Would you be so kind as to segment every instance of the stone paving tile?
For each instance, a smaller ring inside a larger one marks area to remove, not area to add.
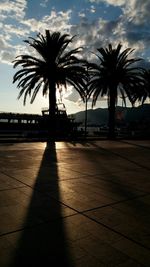
[[[23,186],[22,183],[18,182],[20,181],[15,180],[8,176],[0,172],[0,191],[8,189],[11,189],[21,187]]]
[[[148,214],[148,218],[140,216],[140,213],[137,217],[136,212],[129,213],[124,211],[124,209],[115,209],[114,206],[118,206],[123,204],[118,204],[111,207],[106,207],[87,212],[85,214],[110,228],[129,238],[130,239],[134,240],[135,242],[139,242],[140,244],[145,246],[150,249],[150,231],[149,229],[150,217]],[[147,218],[147,223],[146,221]]]
[[[81,153],[80,157],[81,156],[81,161],[76,160],[73,164],[72,160],[67,159],[69,164],[68,165],[66,168],[71,169],[73,168],[74,169],[80,173],[89,175],[93,175],[104,174],[106,173],[111,175],[113,173],[133,170],[137,171],[142,168],[136,164],[129,161],[125,159],[122,159],[119,155],[115,155],[115,153],[112,157],[112,154],[106,151],[105,154],[105,156],[100,154],[100,152],[96,154],[94,150],[91,150],[90,153],[91,154],[89,158],[88,155],[88,153],[82,155]],[[82,161],[82,169],[81,166],[81,162]],[[109,163],[109,169],[108,166],[108,161]],[[71,167],[68,166],[71,164]],[[83,161],[82,159],[83,156]]]
[[[131,241],[126,239],[123,239],[112,245],[119,250],[124,252],[127,255],[138,262],[139,263],[146,267],[149,267],[150,259],[150,251],[138,245]]]
[[[150,223],[150,213],[149,215],[150,207],[150,193],[149,195],[143,196],[130,200],[121,203],[115,204],[113,205],[113,209],[114,208],[125,214],[127,214],[132,217],[134,216],[135,219],[139,222],[141,222],[141,224],[145,224],[147,227]]]
[[[150,254],[148,249],[144,248],[132,241],[128,240],[128,239],[121,236],[121,234],[117,234],[117,233],[110,230],[111,229],[106,228],[102,225],[98,225],[95,229],[96,230],[92,229],[92,223],[90,223],[89,229],[87,225],[84,227],[87,227],[89,233],[91,233],[93,239],[94,237],[97,243],[99,241],[98,240],[106,245],[107,249],[105,250],[109,251],[107,244],[111,244],[110,245],[118,250],[124,254],[122,255],[121,253],[121,257],[120,259],[118,255],[115,263],[114,259],[114,257],[112,263],[111,261],[111,257],[110,255],[108,260],[106,256],[105,255],[106,260],[104,263],[109,265],[107,266],[112,266],[109,264],[117,264],[113,266],[129,266],[140,266],[149,266],[150,258]],[[111,253],[110,254],[114,256],[116,252],[112,252],[111,247],[110,249]],[[87,240],[87,244],[91,244],[91,240],[89,243]],[[124,255],[128,256],[126,257],[128,258],[123,258]],[[92,237],[90,235],[87,239]],[[121,262],[119,264],[119,258]],[[135,265],[132,265],[132,263],[135,263]],[[123,262],[125,263],[123,265],[122,261]],[[130,248],[131,246],[131,250],[130,252]],[[110,262],[106,262],[109,261],[110,259]],[[93,251],[93,249],[90,250]],[[140,253],[140,254],[137,253],[141,252]]]
[[[119,267],[142,267],[145,265],[138,263],[138,262],[131,259],[127,260],[127,261],[122,263],[116,266]]]
[[[142,265],[133,260],[128,260],[120,264],[115,265],[110,263],[106,264],[105,262],[105,264],[101,262],[95,258],[88,255],[85,256],[87,257],[84,257],[77,261],[77,266],[80,267],[94,267],[92,266],[97,267],[115,267],[113,266],[118,267],[142,267],[145,265]]]
[[[116,183],[117,183],[124,187],[125,186],[131,187],[133,189],[137,189],[135,190],[146,192],[150,192],[150,181],[149,177],[150,175],[150,171],[148,170],[144,170],[144,173],[142,168],[138,168],[137,170],[124,171],[120,172],[112,173],[112,175],[108,177],[105,175],[102,176],[107,180],[108,179],[113,182]]]
[[[33,192],[31,188],[25,187],[24,188],[14,189],[10,190],[0,191],[0,215],[1,219],[0,226],[0,234],[2,234],[24,228],[24,227],[39,224],[46,221],[53,220],[62,216],[68,216],[73,214],[76,212],[59,203],[53,199],[47,196],[43,195],[37,191]]]
[[[0,152],[9,151],[9,152],[12,151],[17,151],[15,150],[19,151],[19,150],[23,151],[23,150],[25,151],[30,149],[31,146],[32,150],[39,149],[37,150],[42,150],[42,152],[44,148],[45,150],[46,144],[45,142],[37,142],[39,143],[34,142],[26,143],[27,142],[23,143],[19,142],[17,143],[13,142],[13,143],[11,142],[9,143],[0,143]],[[37,145],[38,143],[38,147]]]
[[[107,267],[106,265],[101,262],[100,261],[100,260],[88,254],[85,255],[85,256],[75,262],[75,266],[82,267],[86,267],[84,266],[89,267],[94,267],[92,266],[97,267]]]
[[[93,177],[89,176],[87,177],[82,177],[79,179],[75,179],[70,182],[70,179],[64,180],[58,182],[58,186],[55,185],[55,181],[51,181],[48,183],[44,183],[42,182],[36,185],[41,192],[47,192],[48,195],[52,196],[56,199],[60,198],[63,203],[77,210],[82,211],[93,208],[112,204],[118,201],[124,200],[136,197],[139,195],[143,195],[143,192],[138,191],[126,186],[127,187],[122,187],[121,185],[100,179]],[[59,186],[59,196],[57,192]]]
[[[81,263],[81,267],[83,263],[84,262],[90,264],[86,266],[92,266],[92,264],[88,263],[89,259],[93,259],[93,263],[95,262],[96,266],[101,266],[100,263],[104,266],[110,266],[114,267],[118,264],[126,261],[129,260],[129,257],[123,253],[118,250],[114,249],[115,248],[111,245],[115,242],[116,242],[122,238],[121,236],[92,221],[85,217],[80,215],[75,215],[70,218],[66,218],[67,223],[66,225],[66,229],[68,238],[71,243],[72,246],[82,249],[86,254],[85,257],[83,252],[83,255],[78,263]],[[78,229],[78,232],[82,233],[82,236],[78,235],[74,236],[71,229],[75,230]],[[68,225],[70,226],[68,229]]]
[[[106,174],[102,174],[104,175],[91,177],[86,177],[87,180],[90,180],[91,191],[98,196],[103,195],[108,197],[112,199],[117,201],[126,199],[131,198],[133,198],[137,196],[143,195],[143,191],[137,188],[135,188],[132,186],[131,186],[125,182],[119,183],[117,182],[116,175],[114,174],[110,175],[112,176],[108,181],[108,177]],[[79,180],[82,181],[83,186],[85,183],[85,178]]]
[[[149,149],[145,149],[143,145],[143,147],[133,145],[135,144],[131,142],[130,143],[122,142],[118,142],[118,143],[114,141],[110,142],[104,141],[105,142],[101,142],[100,146],[108,151],[109,151],[117,155],[126,159],[130,162],[134,163],[140,166],[142,166],[146,168],[149,168],[150,156]],[[135,150],[138,150],[138,153],[135,153]]]
[[[91,218],[96,220],[101,223],[109,227],[115,227],[121,224],[121,223],[125,223],[126,224],[129,220],[129,216],[125,215],[114,209],[110,206],[106,207],[104,207],[94,210],[88,211],[90,212],[85,212],[86,215]]]
[[[55,264],[51,266],[61,266],[59,265],[55,265],[57,262],[63,266],[72,266],[71,264],[67,265],[63,265],[63,261],[67,260],[70,252],[75,258],[73,260],[78,260],[86,254],[84,250],[80,248],[76,248],[69,242],[87,237],[86,229],[75,228],[75,224],[72,223],[72,219],[70,223],[68,218],[72,218],[72,216],[67,218],[67,225],[65,224],[65,220],[57,220],[51,223],[38,225],[34,227],[24,229],[24,231],[20,231],[0,237],[0,252],[1,256],[0,261],[0,266],[10,266],[6,264],[4,264],[6,260],[9,264],[9,260],[12,261],[11,255],[14,255],[16,251],[15,265],[11,266],[43,266],[44,262],[44,258],[48,260],[45,266],[54,262]],[[6,254],[8,249],[8,255]],[[7,255],[7,261],[6,259]]]
[[[0,250],[1,258],[0,260],[1,266],[10,266],[4,264],[6,256],[7,256],[7,262],[6,263],[13,260],[12,256],[16,255],[15,260],[15,266],[28,266],[29,260],[32,267],[33,266],[39,266],[45,257],[50,265],[53,260],[56,264],[60,259],[61,264],[70,257],[70,264],[65,266],[84,266],[83,264],[87,264],[86,266],[93,267],[91,266],[115,267],[124,262],[126,262],[131,258],[123,252],[114,247],[113,248],[114,241],[119,241],[118,235],[115,236],[111,231],[107,230],[108,243],[105,236],[105,242],[101,234],[105,228],[98,224],[81,215],[73,215],[60,220],[46,224],[42,224],[32,228],[27,229],[3,236],[0,237]],[[110,243],[109,236],[113,235],[113,238]],[[9,251],[7,255],[7,249]]]
[[[92,237],[86,237],[88,238],[81,239],[80,242],[77,242],[76,240],[76,246],[80,246],[80,248],[83,248],[87,253],[88,254],[95,258],[104,264],[106,264],[109,266],[117,266],[117,264],[121,263],[128,260],[130,258],[127,256],[122,252],[121,252],[110,245],[106,243],[104,243],[97,239],[93,239]]]
[[[123,142],[131,144],[134,145],[132,144],[139,146],[141,146],[147,149],[149,149],[150,147],[150,141],[148,140],[128,140]]]
[[[33,170],[29,169],[25,168],[27,169],[21,169],[23,170],[19,169],[20,170],[16,169],[12,169],[11,172],[8,169],[4,171],[5,174],[10,175],[14,182],[14,184],[16,180],[17,181],[21,183],[22,183],[23,187],[25,185],[34,186],[36,179],[38,171],[37,172],[36,168],[32,169]]]
[[[33,266],[31,267],[38,266],[73,266],[70,264],[68,264],[69,259],[69,253],[66,242],[65,237],[64,231],[62,227],[62,224],[59,220],[54,223],[49,225],[39,226],[32,229],[27,229],[18,233],[14,233],[7,236],[7,244],[6,241],[6,237],[3,236],[2,239],[0,237],[0,252],[1,250],[0,266],[13,266],[17,267],[22,266]],[[5,242],[5,248],[3,246]],[[8,255],[7,253],[8,250]]]
[[[92,187],[91,182],[90,184],[85,181],[81,182],[81,179],[74,179],[74,180],[70,182],[70,180],[66,179],[68,180],[59,181],[58,184],[60,194],[62,202],[66,200],[77,198],[78,201],[79,199],[84,202],[88,201],[97,201],[99,196],[98,193],[96,197],[95,194],[95,193]],[[48,184],[42,184],[37,188],[42,192],[46,190],[46,187],[48,187],[47,193],[55,198],[57,198],[57,193],[56,195],[57,190],[57,186],[55,186],[55,182],[52,182]],[[106,199],[106,196],[104,195],[100,198]],[[110,201],[112,201],[112,199],[108,197],[107,198]]]

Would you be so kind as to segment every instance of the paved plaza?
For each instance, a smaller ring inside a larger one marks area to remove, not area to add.
[[[150,267],[150,141],[87,141],[78,142],[52,142],[48,144],[44,142],[26,143],[0,143],[0,267],[47,267],[51,266],[80,267]]]

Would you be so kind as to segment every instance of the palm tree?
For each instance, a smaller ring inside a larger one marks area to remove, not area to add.
[[[79,93],[82,98],[84,98],[84,90],[82,85],[85,74],[84,73],[84,65],[82,60],[77,57],[77,54],[81,51],[81,47],[70,50],[68,50],[68,45],[73,41],[74,37],[70,38],[68,34],[62,34],[59,32],[50,33],[51,32],[48,30],[45,31],[45,36],[39,33],[36,39],[31,37],[27,40],[24,41],[33,48],[36,55],[32,56],[27,54],[23,55],[19,55],[13,62],[15,68],[19,66],[21,69],[17,71],[13,78],[13,83],[18,82],[17,86],[20,90],[18,97],[19,100],[24,94],[24,106],[26,102],[27,96],[31,97],[30,103],[33,103],[39,90],[42,89],[43,95],[49,95],[49,114],[50,118],[55,118],[56,106],[56,89],[62,86],[66,88],[67,84],[72,85]]]
[[[99,59],[99,63],[89,63],[90,73],[91,77],[88,88],[90,96],[93,96],[92,105],[93,107],[96,103],[98,96],[102,97],[107,95],[108,99],[109,119],[108,124],[109,128],[108,137],[110,139],[115,139],[115,113],[117,101],[120,94],[125,104],[126,102],[126,95],[130,101],[134,104],[134,100],[132,97],[135,93],[141,82],[140,73],[140,68],[131,66],[135,63],[141,59],[131,58],[129,57],[132,51],[134,51],[128,48],[121,52],[122,45],[118,44],[117,48],[113,48],[110,43],[107,48],[102,48],[97,49],[100,54],[97,55],[98,59]]]
[[[142,84],[139,88],[138,92],[135,92],[134,98],[134,102],[138,101],[142,104],[144,104],[145,101],[149,98],[150,98],[150,69],[143,69],[141,73],[141,78],[143,79],[143,83]]]

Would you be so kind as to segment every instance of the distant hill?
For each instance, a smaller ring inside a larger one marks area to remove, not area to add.
[[[116,109],[116,118],[125,122],[126,123],[137,121],[146,120],[150,120],[150,104],[145,104],[140,106],[132,108],[133,107],[125,107],[117,106]],[[87,117],[88,125],[98,125],[107,124],[108,122],[108,109],[106,108],[99,108],[95,109],[89,109],[87,112]],[[84,124],[85,116],[85,111],[83,111],[73,114],[75,121],[80,122]]]

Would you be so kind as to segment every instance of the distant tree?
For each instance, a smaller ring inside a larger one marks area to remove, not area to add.
[[[27,54],[23,55],[19,55],[13,62],[15,68],[19,66],[21,69],[17,71],[13,78],[13,83],[18,82],[17,86],[20,90],[18,97],[19,100],[21,96],[24,96],[24,103],[25,105],[27,96],[31,97],[30,103],[33,103],[38,92],[41,88],[43,95],[49,94],[49,115],[53,118],[55,117],[56,107],[56,89],[62,86],[66,88],[67,84],[72,85],[78,92],[83,99],[84,97],[83,81],[85,76],[84,65],[83,61],[76,56],[81,52],[81,47],[70,50],[68,50],[68,45],[74,40],[74,35],[71,39],[68,34],[62,34],[59,32],[55,32],[51,33],[48,29],[43,36],[40,32],[36,39],[31,37],[27,40],[24,41],[35,50],[33,56]]]
[[[89,66],[91,78],[88,86],[89,94],[92,98],[92,105],[95,106],[98,96],[107,96],[108,98],[109,119],[108,124],[109,128],[108,137],[110,139],[115,139],[115,113],[117,101],[119,96],[121,96],[125,104],[126,102],[126,96],[130,100],[133,105],[135,98],[133,97],[137,91],[138,93],[138,89],[141,82],[140,72],[140,68],[136,67],[132,65],[141,59],[131,58],[130,54],[134,51],[128,48],[121,52],[122,45],[120,44],[117,45],[117,48],[113,48],[111,43],[107,48],[102,48],[97,49],[99,53],[97,56],[99,61],[98,63],[89,63]]]

